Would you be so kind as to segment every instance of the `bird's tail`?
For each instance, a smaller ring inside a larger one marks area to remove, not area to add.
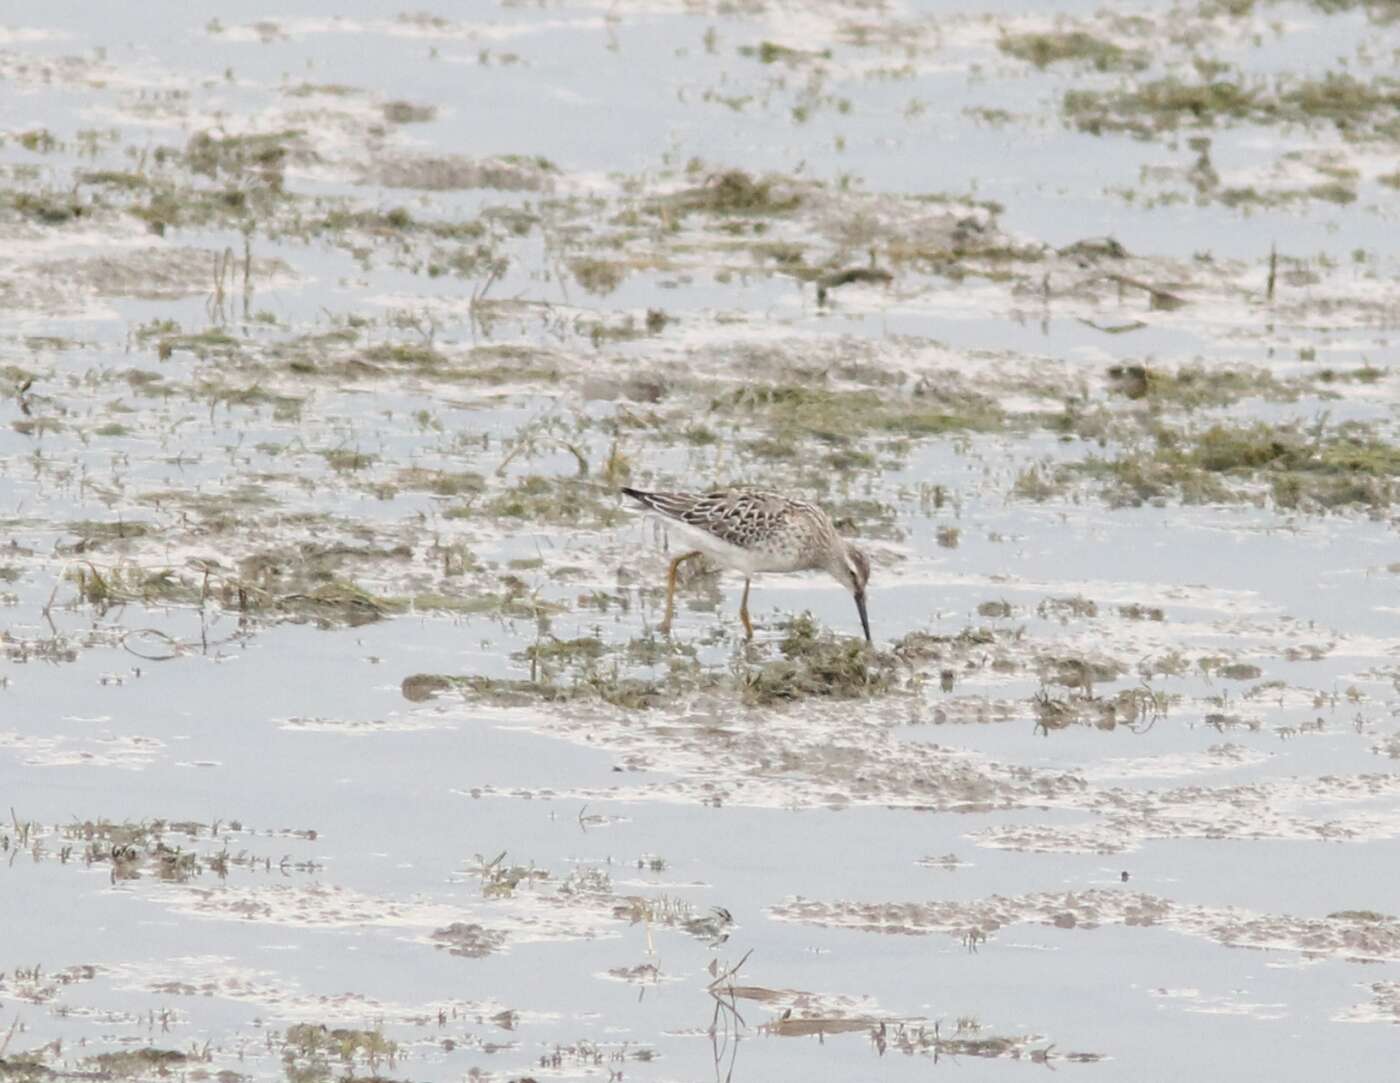
[[[657,509],[657,494],[624,486],[620,490],[623,495],[631,498],[644,507],[653,510]]]
[[[680,492],[658,491],[643,491],[623,486],[620,491],[625,495],[630,497],[647,510],[672,519],[683,519],[695,506],[698,498],[695,494]]]

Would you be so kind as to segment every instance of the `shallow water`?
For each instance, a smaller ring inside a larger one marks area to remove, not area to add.
[[[1395,421],[1393,104],[1350,119],[1205,116],[1135,136],[1075,130],[1066,90],[1123,91],[1217,61],[1220,79],[1384,78],[1400,34],[1385,11],[1287,4],[1097,10],[1089,5],[484,5],[432,14],[296,3],[254,18],[211,4],[65,12],[21,1],[0,24],[0,412],[0,916],[0,1077],[267,1078],[923,1079],[935,1064],[981,1079],[1051,1069],[1096,1078],[1386,1078],[1400,1002],[1398,680]],[[754,584],[755,646],[739,640],[734,577],[690,576],[671,640],[659,635],[664,535],[620,506],[617,485],[693,486],[762,481],[822,501],[871,553],[875,655],[845,650],[859,626],[849,596],[828,578],[773,575]],[[1005,35],[1080,30],[1149,54],[1145,67],[1097,71],[1091,57],[1034,67],[997,46]],[[890,284],[814,288],[825,274],[890,267]],[[1066,246],[1111,235],[1124,251]]]

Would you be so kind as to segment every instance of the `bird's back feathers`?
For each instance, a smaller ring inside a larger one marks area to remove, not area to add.
[[[763,490],[722,490],[705,493],[651,492],[623,487],[622,492],[650,510],[693,529],[698,529],[724,543],[741,549],[762,551],[781,545],[787,549],[795,539],[809,544],[817,542],[820,534],[834,531],[826,514],[815,505]]]

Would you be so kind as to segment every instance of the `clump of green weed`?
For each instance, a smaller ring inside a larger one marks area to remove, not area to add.
[[[328,1079],[332,1073],[332,1059],[348,1067],[359,1061],[366,1063],[377,1079],[380,1062],[394,1064],[399,1052],[398,1044],[384,1035],[379,1029],[365,1030],[346,1028],[331,1028],[323,1024],[302,1023],[289,1026],[283,1036],[282,1056],[288,1079]],[[347,1079],[355,1075],[354,1071],[348,1071]]]
[[[746,57],[758,59],[761,63],[768,64],[779,62],[793,64],[820,59],[830,59],[832,55],[830,48],[817,52],[800,50],[764,39],[757,46],[747,45],[740,46],[738,50],[739,54]]]
[[[88,1060],[100,1072],[108,1076],[131,1078],[155,1075],[165,1076],[176,1070],[184,1067],[190,1059],[188,1054],[178,1051],[148,1047],[135,1050],[127,1050],[98,1054]]]
[[[8,205],[12,210],[21,216],[44,225],[62,225],[83,217],[91,210],[71,193],[49,191],[35,192],[20,192],[0,193],[0,206]]]
[[[302,136],[301,131],[288,130],[268,133],[219,136],[206,131],[197,133],[189,140],[184,153],[185,164],[194,172],[213,178],[221,175],[238,178],[251,174],[258,176],[273,187],[280,187],[285,163]]]
[[[1102,72],[1126,70],[1140,70],[1148,66],[1148,56],[1139,50],[1129,50],[1083,31],[1006,34],[998,42],[998,47],[1006,54],[1031,63],[1042,69],[1053,63],[1068,61],[1084,64]]]
[[[387,122],[395,124],[426,123],[435,119],[437,112],[436,107],[431,105],[422,105],[404,101],[396,100],[385,103],[382,107],[383,116]]]
[[[787,622],[779,648],[782,658],[742,671],[739,675],[740,692],[747,702],[758,705],[770,705],[812,698],[855,699],[887,692],[895,688],[896,666],[894,657],[870,647],[860,639],[836,636],[820,629],[810,614],[802,614]]]
[[[1110,388],[1129,399],[1144,400],[1150,405],[1188,410],[1229,405],[1246,398],[1292,399],[1297,394],[1265,370],[1239,369],[1212,369],[1199,366],[1185,366],[1173,372],[1135,363],[1111,366],[1107,372]]]
[[[910,396],[885,396],[872,391],[835,390],[816,386],[751,384],[711,400],[711,412],[725,416],[741,413],[762,415],[772,433],[753,449],[777,458],[798,456],[793,441],[811,437],[831,444],[868,443],[872,436],[897,437],[930,437],[950,432],[994,430],[1004,424],[1004,416],[995,401],[977,394],[954,389]]]
[[[605,296],[615,291],[625,278],[625,267],[614,261],[586,258],[580,258],[570,262],[569,267],[575,279],[586,292],[600,296]]]
[[[1143,136],[1184,127],[1209,127],[1224,121],[1249,121],[1261,124],[1309,124],[1329,121],[1349,138],[1393,141],[1400,136],[1400,81],[1382,75],[1366,82],[1346,73],[1327,72],[1321,79],[1308,78],[1276,84],[1250,83],[1220,79],[1192,82],[1169,76],[1129,88],[1104,91],[1077,89],[1066,92],[1062,105],[1065,116],[1081,130],[1097,134],[1107,131],[1124,131]]]
[[[1286,508],[1330,508],[1348,505],[1389,507],[1400,494],[1400,447],[1383,440],[1357,423],[1305,431],[1296,426],[1274,426],[1258,423],[1243,426],[1213,425],[1201,431],[1184,432],[1159,426],[1154,430],[1155,446],[1134,449],[1112,460],[1090,459],[1069,469],[1110,480],[1119,498],[1130,504],[1176,496],[1188,503],[1224,502],[1263,498],[1257,483],[1264,483],[1276,506]]]
[[[536,475],[520,478],[514,486],[493,496],[482,505],[483,513],[493,517],[557,524],[565,523],[577,526],[612,526],[621,521],[624,516],[610,492],[605,499],[604,490],[574,478],[552,478]]]
[[[1097,134],[1107,131],[1124,131],[1145,135],[1186,125],[1209,126],[1223,118],[1244,119],[1255,110],[1259,95],[1257,89],[1226,80],[1192,83],[1173,76],[1144,83],[1127,90],[1104,91],[1073,89],[1066,92],[1062,102],[1063,112],[1079,130]]]
[[[801,205],[801,194],[774,178],[755,178],[745,171],[734,169],[712,176],[701,186],[684,191],[671,198],[667,205],[671,210],[685,213],[694,211],[717,214],[771,215],[791,212]]]
[[[454,922],[447,926],[433,931],[430,938],[437,947],[446,949],[450,954],[467,958],[483,958],[500,950],[506,940],[506,934],[498,930],[489,929],[477,923]]]
[[[596,635],[571,639],[549,638],[527,647],[520,655],[534,665],[573,664],[592,662],[602,657],[605,652],[605,645]]]

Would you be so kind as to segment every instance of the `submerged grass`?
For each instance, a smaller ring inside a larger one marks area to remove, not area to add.
[[[281,185],[281,171],[294,150],[299,150],[303,157],[310,153],[301,147],[304,132],[289,129],[284,131],[221,136],[206,131],[195,133],[184,150],[184,162],[192,172],[212,177],[223,175],[238,177],[254,172]]]
[[[802,196],[791,183],[777,177],[756,178],[744,171],[735,169],[713,175],[703,184],[660,200],[655,206],[659,212],[682,215],[694,212],[724,215],[773,215],[789,213],[801,206]]]
[[[1121,131],[1144,137],[1182,127],[1210,127],[1226,121],[1248,121],[1262,125],[1331,123],[1349,139],[1400,142],[1400,81],[1385,75],[1366,81],[1346,73],[1328,72],[1320,78],[1306,78],[1278,83],[1224,79],[1189,81],[1172,76],[1107,91],[1072,89],[1064,94],[1062,109],[1072,126],[1093,134]]]
[[[135,1050],[125,1050],[98,1054],[88,1059],[88,1063],[105,1076],[131,1078],[155,1076],[164,1077],[186,1068],[191,1059],[189,1054],[175,1050],[148,1047]]]
[[[994,400],[976,393],[949,388],[906,396],[891,396],[865,390],[839,390],[799,384],[749,384],[711,400],[710,414],[725,418],[742,418],[750,429],[756,419],[769,433],[751,442],[750,449],[766,458],[798,458],[800,440],[816,439],[829,444],[868,444],[872,438],[923,438],[954,432],[998,430],[1005,422],[1004,414]]]
[[[1223,369],[1200,366],[1183,366],[1173,372],[1137,363],[1111,366],[1107,371],[1108,385],[1113,392],[1132,400],[1140,400],[1153,407],[1188,410],[1226,406],[1245,399],[1256,398],[1282,401],[1297,398],[1298,389],[1285,384],[1264,369]]]
[[[360,1057],[373,1064],[381,1059],[392,1061],[398,1054],[398,1044],[385,1037],[382,1031],[347,1028],[332,1028],[324,1024],[303,1023],[290,1026],[283,1035],[283,1052],[285,1058],[305,1058],[332,1057],[348,1064]]]
[[[504,704],[598,702],[633,711],[674,706],[681,697],[704,693],[737,696],[753,706],[773,706],[815,699],[857,699],[895,692],[900,662],[895,655],[870,648],[865,642],[820,628],[808,613],[786,622],[777,657],[755,657],[764,647],[747,647],[726,667],[701,666],[692,651],[664,640],[642,639],[618,648],[592,635],[573,639],[544,638],[514,656],[530,665],[530,678],[499,678],[469,675],[415,674],[403,680],[402,694],[415,703],[453,692]],[[649,676],[633,675],[623,665],[650,670]]]
[[[1113,459],[1094,458],[1065,468],[1070,474],[1095,477],[1108,483],[1114,497],[1125,504],[1176,498],[1188,504],[1270,499],[1279,508],[1324,510],[1346,506],[1390,507],[1400,495],[1400,446],[1389,443],[1364,426],[1352,422],[1331,429],[1253,424],[1234,426],[1218,423],[1199,431],[1183,431],[1157,426],[1151,447],[1133,449]]]
[[[861,640],[836,636],[820,628],[809,614],[802,614],[789,621],[779,647],[782,658],[754,667],[744,667],[738,672],[739,691],[746,702],[756,705],[770,705],[814,698],[858,699],[892,691],[896,686],[897,661],[893,655],[872,648]]]
[[[1102,72],[1128,70],[1136,71],[1148,67],[1149,57],[1141,50],[1131,50],[1083,31],[1006,34],[998,42],[998,48],[1006,54],[1044,68],[1051,64],[1062,62],[1072,62],[1085,65]]]
[[[537,475],[528,475],[518,480],[512,487],[496,493],[481,504],[481,512],[487,516],[503,519],[517,519],[536,523],[567,524],[577,527],[605,527],[618,525],[625,517],[612,488],[578,478],[554,478]]]

